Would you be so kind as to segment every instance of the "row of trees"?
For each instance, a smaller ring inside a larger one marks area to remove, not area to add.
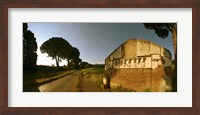
[[[73,69],[79,69],[80,65],[80,61],[81,62],[83,61],[79,58],[80,54],[79,50],[75,47],[74,47],[66,40],[60,37],[53,37],[43,43],[40,48],[41,52],[43,53],[47,53],[49,57],[52,57],[52,59],[55,59],[57,67],[59,67],[59,62],[63,61],[61,60],[65,60],[69,63],[67,63],[68,68]],[[36,39],[33,33],[29,30],[28,29],[28,25],[27,23],[23,23],[23,71],[26,72],[31,72],[35,70],[36,69],[37,53],[37,44]]]

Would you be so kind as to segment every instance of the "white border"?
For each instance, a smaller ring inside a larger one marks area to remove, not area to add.
[[[8,91],[8,106],[11,107],[192,107],[192,8],[177,9],[173,9],[167,8],[163,9],[136,9],[132,8],[108,9],[67,9],[27,9],[29,8],[24,9],[10,8],[8,13],[9,25],[8,39],[9,43],[9,56]],[[22,93],[22,22],[132,22],[136,23],[153,22],[178,22],[178,80],[178,92],[174,93],[173,92],[167,93],[133,93],[112,93],[69,93],[71,92],[59,93],[42,92],[36,93]]]

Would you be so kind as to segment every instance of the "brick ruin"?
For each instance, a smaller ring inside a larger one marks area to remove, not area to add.
[[[105,87],[111,88],[119,86],[134,90],[135,91],[140,92],[149,91],[158,92],[171,91],[172,87],[171,83],[172,77],[172,57],[170,51],[165,48],[149,41],[148,40],[140,39],[130,39],[128,40],[122,44],[108,56],[105,60],[105,66],[106,74],[103,80]]]

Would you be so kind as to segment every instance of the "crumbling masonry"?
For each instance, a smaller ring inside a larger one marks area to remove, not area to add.
[[[142,39],[130,39],[128,40],[122,44],[108,56],[105,60],[105,65],[106,75],[103,79],[104,85],[107,87],[111,87],[111,88],[119,86],[141,92],[146,91],[154,91],[156,92],[171,91],[172,87],[171,85],[172,75],[172,61],[171,53],[165,48],[149,41]]]

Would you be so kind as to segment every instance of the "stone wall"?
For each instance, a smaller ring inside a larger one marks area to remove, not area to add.
[[[162,68],[152,69],[146,69],[142,68],[134,69],[127,68],[125,69],[109,69],[106,74],[110,77],[110,84],[111,88],[118,87],[116,86],[121,86],[129,89],[134,90],[138,92],[151,91],[155,92],[162,91],[160,92],[167,91],[171,91],[171,85],[170,81],[171,79],[170,77],[165,75],[165,70],[164,72]],[[166,80],[167,79],[169,80]]]

